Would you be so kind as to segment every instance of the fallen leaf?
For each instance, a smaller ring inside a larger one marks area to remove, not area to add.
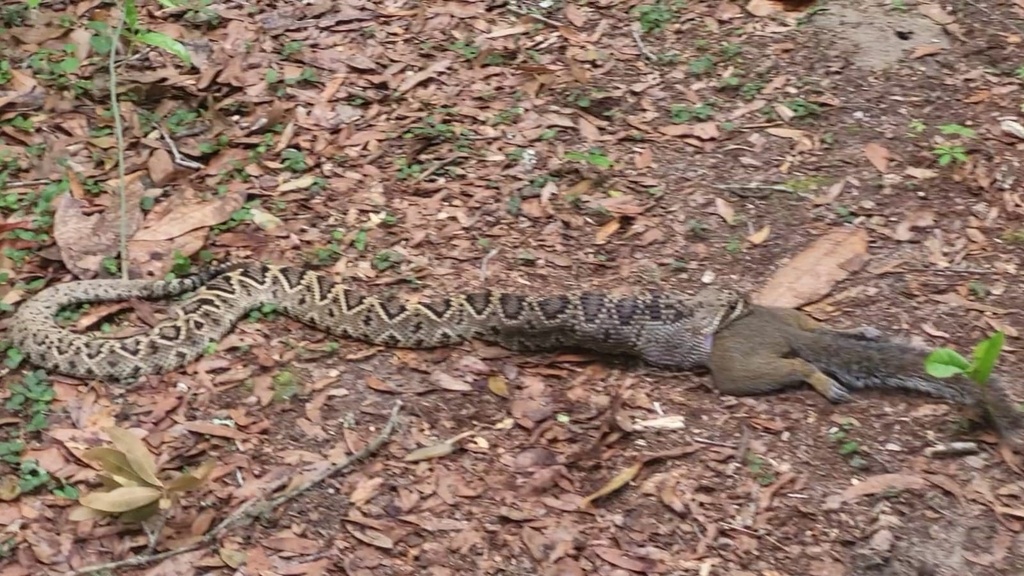
[[[910,241],[913,237],[913,230],[916,228],[927,228],[935,225],[935,211],[928,209],[911,212],[908,216],[895,227],[892,237],[899,241]]]
[[[732,225],[735,223],[735,212],[731,204],[725,200],[716,196],[715,201],[716,212],[727,224]]]
[[[866,229],[856,229],[838,230],[819,238],[773,275],[760,291],[754,294],[753,299],[757,304],[796,308],[819,299],[828,293],[834,285],[849,276],[851,263],[860,262],[867,253],[868,241]]]
[[[766,241],[770,235],[771,229],[771,225],[766,225],[760,229],[756,232],[752,234],[747,237],[747,241],[755,245],[759,245]]]
[[[873,495],[895,490],[921,489],[926,487],[930,484],[925,478],[916,475],[894,473],[872,476],[846,489],[842,492],[826,498],[824,506],[825,510],[837,510],[843,504],[865,496]]]
[[[610,220],[600,227],[595,235],[595,244],[605,244],[610,236],[620,229],[621,225],[620,219],[616,218]]]
[[[918,6],[918,11],[922,14],[936,23],[944,26],[952,23],[956,21],[955,16],[945,11],[941,5],[933,3],[920,3]]]
[[[864,148],[864,154],[875,168],[882,173],[887,173],[890,159],[890,153],[888,149],[879,144],[873,142],[867,144]]]
[[[579,505],[582,508],[590,506],[592,502],[597,499],[615,492],[623,487],[633,480],[639,473],[642,468],[643,464],[639,462],[622,471],[596,491],[582,499]]]

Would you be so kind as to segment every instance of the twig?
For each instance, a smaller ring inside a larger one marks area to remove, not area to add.
[[[15,181],[11,181],[6,183],[6,187],[7,189],[20,187],[25,186],[33,186],[51,183],[53,181],[49,179],[36,179],[38,180]]]
[[[787,549],[782,544],[770,536],[736,525],[727,523],[720,523],[720,525],[728,529],[745,533],[749,535],[764,538],[781,549]]]
[[[690,438],[695,442],[716,446],[726,448],[736,449],[737,445],[732,443],[722,442],[703,438],[697,437]]]
[[[429,168],[418,175],[412,180],[412,183],[418,183],[454,161],[464,158],[466,156],[462,154],[456,154],[444,160],[437,161],[429,167]]]
[[[184,157],[181,154],[167,132],[161,126],[157,125],[156,127],[163,137],[165,142],[169,148],[175,164],[187,168],[197,170],[204,169],[203,165],[190,159]]]
[[[635,26],[631,26],[630,30],[635,41],[642,55],[648,60],[652,62],[656,61],[656,56],[649,51],[642,39],[640,33]]]
[[[489,262],[497,255],[500,250],[500,247],[496,247],[489,252],[482,260],[480,269],[480,273],[481,283],[486,282],[487,272],[487,267]]]
[[[108,563],[88,566],[69,573],[68,576],[80,576],[102,571],[110,571],[121,568],[140,566],[160,561],[211,545],[229,528],[241,522],[248,522],[267,511],[271,510],[294,498],[325,479],[376,452],[390,437],[398,423],[398,415],[403,402],[399,400],[394,403],[389,419],[379,435],[360,451],[342,461],[319,472],[298,487],[270,501],[250,500],[244,503],[197,542],[190,545],[153,555],[145,555]]]
[[[129,280],[129,263],[127,245],[128,224],[127,219],[127,204],[125,164],[125,146],[123,130],[123,125],[117,92],[116,60],[118,44],[125,24],[126,10],[123,4],[119,13],[117,25],[113,32],[108,63],[108,87],[110,95],[111,112],[114,118],[117,155],[119,210],[119,248],[121,264],[121,274],[123,279]]]
[[[556,27],[561,27],[565,25],[541,15],[529,12],[511,5],[505,6],[510,12],[535,19],[546,24]]]

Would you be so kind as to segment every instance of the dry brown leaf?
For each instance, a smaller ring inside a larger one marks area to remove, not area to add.
[[[870,142],[864,148],[864,154],[875,168],[882,173],[887,173],[890,159],[890,153],[888,149],[878,143]]]
[[[922,58],[923,57],[936,54],[941,52],[945,49],[941,45],[935,44],[927,44],[916,46],[910,55],[909,58],[913,60]]]
[[[693,125],[693,135],[703,140],[713,140],[720,137],[720,133],[716,122],[703,122]]]
[[[565,6],[564,11],[566,19],[575,27],[580,28],[586,24],[587,18],[586,12],[580,7],[571,3],[567,3]]]
[[[645,147],[637,153],[634,159],[634,164],[637,169],[645,169],[650,167],[653,163],[653,155],[650,147]]]
[[[935,225],[935,212],[929,209],[913,211],[906,216],[904,220],[897,225],[892,235],[895,240],[902,241],[910,241],[913,237],[913,230],[916,228],[927,228]]]
[[[589,506],[597,499],[615,492],[625,486],[637,476],[642,468],[643,462],[638,462],[633,465],[625,469],[611,479],[604,485],[596,491],[582,499],[579,505],[582,508]]]
[[[488,378],[488,389],[494,394],[503,398],[509,398],[508,384],[506,379],[500,375],[493,375]]]
[[[404,94],[421,83],[432,78],[443,76],[443,72],[451,66],[453,60],[445,59],[435,61],[425,69],[406,78],[399,86],[396,90],[397,95]]]
[[[747,237],[747,241],[755,245],[759,245],[766,241],[770,235],[771,229],[771,225],[766,225],[760,229]]]
[[[667,136],[691,136],[694,134],[694,130],[693,126],[685,124],[675,124],[658,128],[658,131]]]
[[[132,239],[136,241],[156,241],[167,240],[181,236],[191,231],[212,226],[223,223],[229,220],[234,212],[242,207],[247,196],[240,192],[230,192],[213,200],[197,204],[178,205],[155,221],[147,221],[141,230],[136,233]]]
[[[609,237],[621,228],[621,222],[619,218],[615,218],[610,220],[600,227],[595,236],[595,244],[601,244],[606,243]]]
[[[843,504],[864,496],[874,495],[893,490],[921,489],[926,487],[930,484],[926,479],[920,476],[908,474],[891,473],[872,476],[846,489],[842,492],[826,498],[824,506],[825,510],[837,510]]]
[[[443,442],[415,450],[403,457],[403,461],[408,462],[415,462],[439,458],[449,455],[455,451],[455,444],[448,442]]]
[[[795,257],[786,265],[775,273],[762,289],[752,297],[758,304],[795,308],[817,300],[826,295],[835,284],[849,276],[851,264],[860,265],[867,253],[867,232],[861,228],[836,231],[821,237]]]
[[[465,381],[454,377],[444,372],[439,371],[435,371],[430,374],[430,382],[440,389],[451,391],[459,391],[464,392],[472,390],[472,385]]]
[[[584,118],[582,117],[577,119],[577,126],[580,133],[586,141],[593,142],[599,139],[601,135],[599,130],[595,125]]]
[[[650,559],[643,559],[630,555],[619,549],[615,548],[600,546],[594,546],[590,548],[602,559],[616,567],[633,572],[647,574],[660,572],[658,562]]]
[[[904,172],[911,177],[921,180],[926,180],[935,178],[939,176],[938,172],[933,170],[908,166]]]
[[[715,202],[716,212],[727,224],[732,225],[735,223],[735,211],[731,204],[727,201],[719,197],[715,197]]]
[[[101,269],[104,258],[117,256],[119,248],[119,218],[114,210],[98,214],[84,215],[83,210],[87,204],[66,193],[55,201],[53,232],[54,240],[60,249],[62,261],[78,278],[91,278]],[[129,235],[135,231],[142,219],[141,210],[129,210],[127,217],[127,228]]]
[[[845,178],[831,185],[825,193],[815,197],[812,199],[812,203],[819,206],[822,205],[829,204],[837,199],[842,192],[847,181]]]
[[[955,16],[945,11],[945,10],[940,4],[930,3],[922,3],[918,5],[918,11],[922,14],[936,23],[944,26],[952,23],[956,21]]]

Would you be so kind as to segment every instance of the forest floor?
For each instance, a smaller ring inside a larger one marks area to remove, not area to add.
[[[117,274],[119,222],[126,225],[132,277],[183,276],[214,260],[249,258],[313,266],[366,292],[424,297],[484,287],[527,293],[656,286],[691,292],[705,284],[757,291],[818,238],[844,230],[863,247],[810,311],[836,326],[872,325],[921,342],[965,351],[997,329],[1008,334],[1000,371],[1020,374],[1024,292],[1024,1],[825,0],[791,13],[762,0],[473,2],[142,2],[124,28],[113,83],[108,69],[110,38],[120,13],[98,0],[42,3],[0,0],[0,179],[2,304],[8,312],[47,284]],[[581,353],[513,354],[477,343],[426,351],[397,350],[332,339],[265,308],[252,312],[219,347],[185,369],[126,387],[37,373],[9,348],[0,415],[0,576],[56,573],[187,546],[248,501],[365,448],[380,433],[399,398],[398,425],[380,449],[254,520],[217,533],[214,543],[121,574],[232,574],[244,562],[244,574],[455,575],[880,575],[1024,573],[1024,483],[992,433],[954,406],[916,395],[867,392],[834,406],[808,388],[764,397],[720,397],[703,374],[666,374]],[[165,475],[212,463],[207,481],[172,506],[153,546],[140,527],[107,520],[72,520],[75,499],[100,487],[83,451],[108,443],[104,428],[116,425],[142,437]],[[142,326],[167,313],[166,301],[84,306],[61,314],[73,328],[128,333],[116,312]],[[112,82],[120,92],[127,209],[119,209],[118,140],[108,92]],[[925,448],[957,440],[978,442],[975,454],[928,458]]]

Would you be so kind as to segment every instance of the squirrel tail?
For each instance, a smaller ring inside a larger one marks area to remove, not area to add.
[[[841,337],[841,342],[833,338],[800,338],[791,343],[796,356],[805,360],[831,376],[850,389],[893,389],[913,391],[967,405],[976,404],[980,397],[980,390],[974,382],[963,376],[942,379],[931,376],[925,371],[924,362],[928,352],[911,345],[888,341],[870,341]]]
[[[791,343],[794,354],[810,363],[851,389],[895,389],[913,391],[980,409],[1002,437],[1016,447],[1024,447],[1024,414],[1007,393],[1006,384],[994,374],[985,385],[980,385],[962,374],[940,379],[927,373],[924,364],[928,351],[906,344],[888,341],[868,341],[842,337],[841,342],[831,338],[799,338]]]

